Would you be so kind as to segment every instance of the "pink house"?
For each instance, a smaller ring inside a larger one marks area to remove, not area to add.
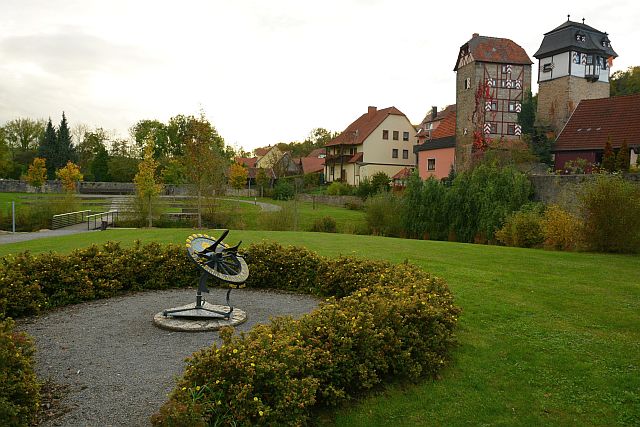
[[[455,135],[456,119],[456,105],[451,105],[438,112],[435,106],[431,113],[424,119],[416,136],[419,141],[418,145],[414,147],[414,152],[417,156],[417,167],[419,175],[422,179],[426,179],[432,176],[438,179],[444,178],[448,176],[451,168],[455,163],[455,151],[456,139]]]

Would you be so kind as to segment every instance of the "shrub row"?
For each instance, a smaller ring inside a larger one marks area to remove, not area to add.
[[[248,248],[251,273],[246,287],[267,287],[332,296],[315,311],[297,320],[290,318],[276,318],[269,324],[255,327],[249,333],[234,337],[231,329],[221,331],[222,345],[215,345],[194,354],[170,398],[152,420],[155,425],[306,425],[313,408],[338,405],[390,379],[414,379],[435,375],[447,360],[459,311],[453,304],[452,297],[443,281],[407,264],[394,266],[386,262],[361,260],[350,257],[327,259],[301,248],[284,248],[276,244],[259,244]]]
[[[143,246],[138,241],[132,248],[123,248],[117,243],[109,242],[100,247],[95,245],[75,251],[67,255],[48,253],[35,256],[27,252],[3,258],[0,262],[0,316],[17,317],[36,314],[45,309],[97,299],[111,297],[124,292],[148,289],[163,289],[188,286],[197,279],[197,271],[185,255],[185,249],[180,245],[164,245],[152,243]]]

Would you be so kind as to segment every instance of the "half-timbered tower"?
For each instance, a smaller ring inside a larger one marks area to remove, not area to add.
[[[510,39],[481,36],[476,32],[468,42],[461,46],[455,67],[456,75],[456,99],[457,109],[456,124],[457,150],[460,154],[459,160],[465,162],[473,144],[485,144],[490,141],[506,141],[520,138],[521,128],[517,121],[524,96],[531,89],[531,60],[523,48]]]
[[[581,100],[605,98],[610,97],[609,74],[612,61],[617,56],[606,33],[584,24],[568,20],[545,35],[539,49],[533,56],[539,61],[538,74],[539,85],[537,115],[538,124],[550,127],[556,134],[560,132]]]

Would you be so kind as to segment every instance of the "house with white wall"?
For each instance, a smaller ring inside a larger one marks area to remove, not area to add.
[[[340,134],[325,145],[326,152],[324,173],[327,182],[340,181],[356,186],[365,178],[370,178],[378,172],[384,172],[391,178],[405,167],[413,169],[415,165],[415,157],[413,153],[413,148],[416,143],[416,130],[404,113],[394,107],[390,107],[379,110],[374,106],[369,106],[368,111],[353,122]]]

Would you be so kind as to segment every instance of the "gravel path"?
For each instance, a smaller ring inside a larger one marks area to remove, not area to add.
[[[26,331],[34,337],[37,349],[36,358],[36,371],[41,379],[51,378],[54,382],[69,385],[69,393],[62,402],[72,408],[70,412],[46,425],[81,426],[149,426],[149,417],[157,411],[174,385],[175,378],[181,375],[184,367],[184,359],[195,351],[219,341],[217,332],[186,333],[166,331],[155,327],[152,322],[153,315],[164,309],[195,301],[195,289],[141,293],[67,307],[38,317],[20,321],[18,329]],[[313,297],[269,291],[244,290],[232,290],[232,303],[247,312],[248,322],[237,327],[236,331],[248,331],[254,324],[267,322],[269,317],[288,314],[298,316],[311,311],[317,306],[318,300]],[[224,301],[224,290],[212,289],[207,300],[213,303]]]

